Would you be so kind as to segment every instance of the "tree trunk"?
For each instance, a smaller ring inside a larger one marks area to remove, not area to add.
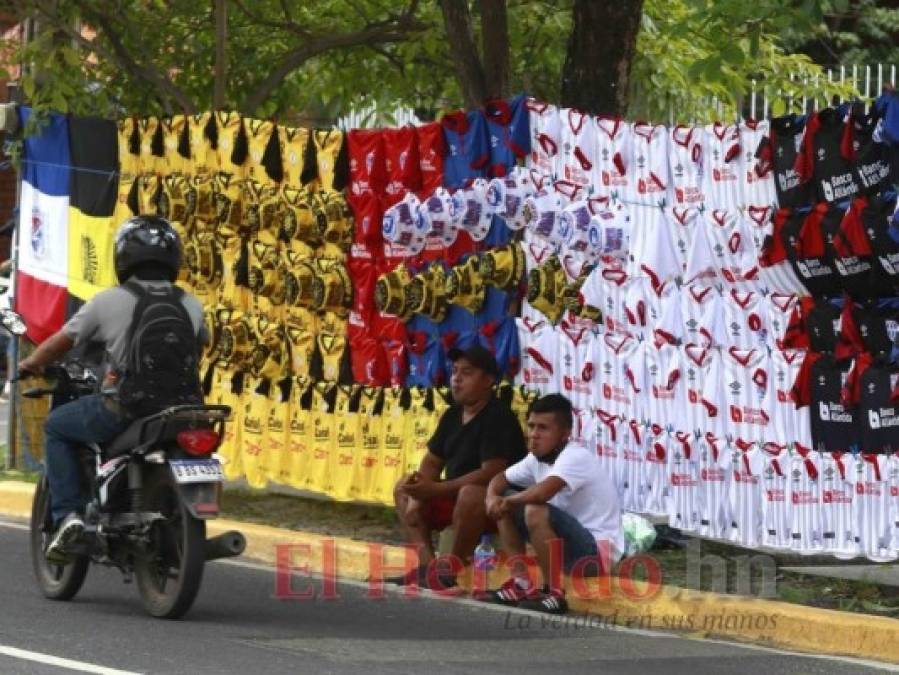
[[[471,107],[478,107],[489,97],[484,70],[478,52],[474,37],[469,9],[467,0],[440,0],[440,4],[451,52],[457,71],[457,76],[467,103]]]
[[[480,0],[480,7],[482,34],[483,58],[483,69],[486,83],[487,95],[491,98],[505,98],[509,93],[510,53],[507,8],[506,0]]]
[[[215,26],[215,37],[216,41],[213,105],[214,110],[224,109],[226,96],[227,54],[226,50],[227,42],[227,9],[226,0],[214,0]]]
[[[622,116],[627,112],[630,72],[642,14],[643,0],[616,0],[612,2],[598,2],[594,0],[574,0],[573,13],[573,24],[562,74],[561,104],[594,114]]]

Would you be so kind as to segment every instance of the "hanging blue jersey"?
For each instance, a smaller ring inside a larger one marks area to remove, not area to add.
[[[408,373],[406,379],[406,387],[430,387],[443,385],[444,381],[444,368],[445,362],[442,345],[439,337],[430,336],[424,333],[409,333],[408,365]]]
[[[412,318],[406,323],[408,333],[421,332],[432,337],[439,337],[439,332],[440,324],[421,314],[414,314]]]
[[[473,333],[477,331],[478,325],[475,315],[466,309],[457,305],[449,305],[446,318],[439,325],[439,333],[443,335],[450,332],[455,333]]]
[[[511,301],[510,293],[495,287],[488,287],[486,291],[484,303],[481,310],[477,315],[477,324],[479,328],[489,323],[501,321],[509,315],[509,309]]]
[[[882,118],[882,141],[886,142],[894,146],[899,145],[899,93],[894,91],[882,94],[875,102],[874,107],[876,114]]]
[[[494,215],[492,221],[490,229],[483,242],[487,248],[500,248],[510,243],[512,239],[512,232],[508,227],[504,219],[498,215]]]
[[[443,349],[445,380],[448,384],[452,375],[453,364],[448,357],[449,352],[454,349],[466,350],[478,343],[478,333],[474,331],[462,333],[457,333],[453,331],[449,331],[442,334],[440,340]]]
[[[514,317],[507,317],[503,319],[485,324],[479,329],[478,340],[479,344],[489,350],[494,356],[498,364],[501,377],[513,379],[519,370],[519,348],[518,331]]]
[[[444,116],[441,120],[446,148],[446,155],[444,159],[444,169],[443,186],[451,188],[462,188],[472,179],[485,176],[487,165],[491,162],[486,120],[480,111],[467,112],[459,111]]]
[[[508,100],[500,99],[488,102],[485,106],[483,113],[487,126],[490,148],[490,163],[487,174],[492,177],[503,177],[516,165],[517,159],[526,157],[530,151],[530,138],[529,115],[525,95],[521,94]]]

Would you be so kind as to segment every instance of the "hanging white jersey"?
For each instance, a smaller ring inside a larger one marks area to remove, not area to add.
[[[588,408],[586,409],[573,411],[573,424],[571,438],[586,448],[595,448],[595,435],[596,431],[594,415],[592,409]]]
[[[560,374],[558,368],[559,344],[558,337],[552,325],[545,321],[542,326],[528,333],[527,359],[528,365],[522,376],[522,384],[527,387],[538,391],[543,395],[560,392]],[[520,349],[523,353],[526,349],[520,345]],[[526,359],[522,358],[522,366]],[[528,324],[534,326],[533,322]]]
[[[770,292],[775,292],[806,295],[807,292],[790,264],[787,260],[769,265],[763,263],[763,254],[766,249],[766,239],[773,235],[773,217],[776,211],[772,206],[748,206],[744,212],[744,221],[745,230],[751,238],[753,243],[752,255],[759,268],[759,280],[762,288]]]
[[[640,509],[642,512],[657,516],[669,516],[670,510],[669,489],[670,485],[668,471],[668,446],[669,436],[666,430],[656,424],[645,428],[644,439],[643,486],[641,490],[644,501]]]
[[[632,126],[619,118],[595,117],[596,159],[592,182],[594,194],[603,197],[616,197],[620,199],[628,199],[633,184],[632,141]]]
[[[529,117],[530,137],[530,145],[531,151],[527,158],[527,168],[552,177],[559,152],[560,132],[560,119],[558,107],[532,98],[528,98],[526,102]]]
[[[731,442],[739,444],[762,444],[767,436],[771,419],[769,389],[770,360],[766,349],[740,350],[732,347],[721,349],[723,396],[726,408],[725,437]]]
[[[724,125],[717,122],[705,127],[706,135],[706,145],[703,189],[706,209],[724,209],[735,210],[742,204],[741,187],[741,150],[739,128],[734,125]]]
[[[724,347],[735,347],[739,349],[766,349],[768,345],[768,329],[766,308],[764,298],[760,293],[749,291],[742,291],[729,287],[722,295],[721,302],[712,334],[715,344]]]
[[[762,477],[763,511],[763,524],[762,545],[788,550],[791,546],[791,499],[790,492],[791,482],[790,478],[791,460],[786,446],[767,444],[762,449],[765,464]]]
[[[634,181],[630,199],[633,203],[655,206],[663,206],[670,201],[668,194],[670,184],[668,160],[668,131],[664,125],[653,125],[636,121],[632,126],[632,156]]]
[[[667,281],[658,286],[651,278],[641,277],[632,280],[628,285],[624,300],[624,308],[627,325],[627,331],[633,336],[641,340],[654,340],[654,332],[661,320],[664,311],[668,303],[678,301],[678,290],[673,281]]]
[[[705,200],[703,192],[704,177],[705,131],[702,127],[691,127],[679,125],[670,130],[669,158],[672,186],[672,203],[679,207],[699,207]]]
[[[682,275],[682,269],[677,259],[671,235],[671,230],[667,224],[664,209],[655,206],[635,205],[630,210],[632,234],[629,272],[633,277],[646,276],[658,284],[675,279]]]
[[[515,377],[515,384],[527,386],[533,388],[537,387],[531,381],[539,371],[535,371],[535,367],[530,350],[544,330],[552,330],[551,326],[546,320],[534,321],[524,317],[515,319],[518,336],[519,354],[519,369]]]
[[[778,292],[773,292],[764,297],[764,310],[767,316],[768,338],[768,345],[770,349],[782,349],[791,318],[799,304],[799,296],[795,294],[790,294]]]
[[[702,435],[697,442],[699,446],[699,466],[700,518],[699,533],[705,537],[723,539],[730,531],[731,523],[728,490],[729,481],[727,470],[724,463],[729,457],[723,450],[723,441],[710,434]]]
[[[645,500],[644,459],[644,432],[638,421],[629,418],[621,427],[622,435],[623,497],[621,506],[624,510],[638,513],[642,511]]]
[[[660,322],[656,329],[655,335],[660,340],[670,343],[678,342],[703,346],[711,345],[714,341],[714,333],[722,303],[721,294],[716,288],[699,283],[681,287],[677,298],[666,305]]]
[[[748,290],[760,290],[758,266],[752,250],[753,245],[739,212],[732,211],[715,210],[705,212],[703,226],[697,231],[687,263],[684,279],[685,283],[700,281],[713,284],[716,280],[724,284]]]
[[[856,540],[852,508],[854,494],[853,469],[854,460],[851,455],[839,452],[829,453],[822,453],[821,468],[822,534],[824,551],[842,559],[855,558],[860,552],[859,544]]]
[[[675,206],[665,209],[666,222],[668,226],[676,260],[680,271],[678,276],[683,276],[687,268],[687,262],[693,243],[697,229],[704,222],[699,210],[695,208],[688,208]]]
[[[897,553],[892,544],[893,527],[891,522],[890,487],[888,469],[889,456],[861,453],[856,462],[855,491],[853,502],[853,517],[856,536],[859,542],[862,554],[874,562],[888,562],[897,559]]]
[[[605,330],[610,333],[627,334],[627,322],[625,310],[625,299],[628,287],[629,278],[626,272],[620,269],[610,268],[598,265],[587,277],[579,292],[584,304],[597,308],[602,312],[602,319]]]
[[[679,433],[669,438],[668,449],[668,461],[670,489],[669,508],[669,526],[687,531],[700,531],[703,511],[700,477],[699,451],[691,435]]]
[[[762,487],[761,480],[765,462],[761,450],[757,448],[745,451],[735,447],[729,447],[726,452],[728,456],[726,463],[730,468],[729,497],[730,505],[731,527],[729,537],[731,541],[748,548],[757,548],[760,542],[763,519]]]
[[[596,160],[595,154],[596,146],[596,125],[592,116],[570,108],[561,108],[560,113],[560,151],[557,159],[556,172],[556,178],[581,186],[589,186],[591,182]]]
[[[894,553],[899,554],[899,453],[894,453],[889,456],[889,462],[890,508],[890,519],[892,526],[892,548]]]
[[[597,336],[585,328],[571,328],[563,322],[556,329],[558,344],[558,368],[561,386],[560,392],[569,399],[576,413],[592,409],[593,390],[596,384],[595,369],[593,361],[594,354],[593,343]]]
[[[711,433],[717,438],[723,438],[726,424],[724,416],[725,412],[722,399],[722,361],[720,351],[712,348],[695,345],[687,345],[683,347],[686,379],[685,383],[687,400],[684,420],[688,431],[697,434]]]
[[[745,120],[739,126],[740,143],[742,150],[739,157],[739,162],[741,179],[740,194],[742,198],[741,204],[744,208],[751,206],[759,207],[776,206],[777,202],[773,168],[759,162],[756,153],[763,141],[770,135],[770,123],[766,120]]]
[[[670,433],[685,431],[684,418],[686,407],[686,394],[683,351],[675,345],[664,344],[657,347],[649,341],[644,341],[636,357],[637,363],[642,363],[645,371],[641,379],[644,386],[643,420],[645,425],[658,425]]]
[[[642,384],[639,380],[639,364],[634,361],[640,346],[639,341],[629,336],[606,334],[597,337],[593,344],[594,348],[593,363],[598,381],[594,389],[593,407],[608,414],[616,415],[623,419],[641,419],[640,408],[643,397]]]
[[[803,350],[782,350],[776,349],[771,352],[771,370],[769,378],[769,399],[771,414],[771,424],[769,425],[765,441],[780,444],[797,444],[803,448],[812,448],[812,440],[809,406],[797,408],[791,394],[792,390],[807,353]]]
[[[623,500],[624,488],[624,468],[623,449],[625,429],[625,423],[619,417],[597,409],[594,413],[594,440],[596,452],[604,472],[612,477],[620,500]]]
[[[798,449],[793,455],[791,466],[791,549],[804,555],[812,554],[824,550],[823,531],[823,515],[821,505],[821,493],[820,472],[821,454],[815,451],[806,449]]]

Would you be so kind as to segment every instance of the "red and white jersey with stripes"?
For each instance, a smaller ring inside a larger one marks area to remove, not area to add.
[[[719,439],[710,434],[706,434],[695,441],[699,449],[699,464],[700,520],[699,533],[705,537],[722,539],[730,532],[731,524],[728,491],[729,480],[728,469],[724,464],[730,457],[725,451],[723,439]]]
[[[760,290],[758,266],[751,238],[745,227],[741,213],[734,211],[715,210],[704,212],[704,226],[697,231],[687,263],[684,279],[685,283],[700,281],[704,283],[714,283],[715,281],[747,290]]]
[[[637,420],[629,419],[621,425],[622,437],[621,435],[623,492],[621,508],[627,511],[638,513],[642,511],[645,503],[644,451],[645,433],[643,428]]]
[[[698,227],[704,222],[699,209],[674,206],[665,209],[665,217],[670,233],[670,237],[681,276],[686,272],[688,259]]]
[[[592,359],[594,355],[593,343],[597,338],[592,332],[583,327],[577,328],[571,327],[562,322],[556,329],[558,343],[557,364],[561,387],[560,392],[568,398],[576,412],[586,411],[592,408],[593,392],[596,386],[596,370]]]
[[[668,449],[669,433],[659,425],[652,425],[645,430],[644,439],[643,487],[640,491],[644,498],[640,511],[646,513],[658,516],[670,516],[670,500],[668,466]]]
[[[681,207],[698,207],[704,203],[704,156],[706,149],[706,133],[704,128],[679,125],[670,130],[669,159],[672,188],[672,204]]]
[[[681,348],[675,345],[665,344],[657,347],[649,341],[644,341],[635,359],[643,364],[644,372],[639,380],[643,383],[644,406],[642,410],[644,424],[649,425],[658,425],[670,432],[689,431],[681,426],[686,404],[686,397],[684,356]]]
[[[714,331],[723,300],[717,288],[697,282],[690,285],[681,287],[679,295],[673,302],[666,304],[659,324],[657,325],[655,335],[660,340],[671,343],[679,341],[685,344],[692,344],[704,346],[713,344],[714,338]]]
[[[768,345],[768,315],[764,297],[759,293],[751,291],[741,291],[734,288],[726,288],[722,294],[720,306],[712,333],[715,344],[724,347],[736,347],[740,349],[766,349]]]
[[[798,449],[793,453],[790,470],[791,490],[791,549],[802,554],[812,554],[824,550],[823,529],[823,516],[821,500],[821,455],[816,450]]]
[[[690,434],[678,433],[669,438],[668,449],[669,493],[669,526],[688,531],[700,531],[703,509],[700,475],[699,447]]]
[[[861,554],[875,562],[888,562],[897,559],[897,552],[892,542],[894,527],[891,520],[891,505],[889,471],[889,456],[862,453],[857,458],[855,472],[855,494],[853,500],[853,507],[855,535],[860,544]]]
[[[790,320],[799,304],[799,296],[795,294],[790,294],[778,292],[772,292],[764,297],[764,310],[767,316],[768,338],[768,346],[772,349],[782,349],[787,330],[790,324]]]
[[[724,463],[729,469],[729,481],[728,492],[730,507],[731,526],[728,539],[747,548],[757,548],[760,544],[764,513],[762,498],[762,476],[764,471],[765,459],[760,449],[756,448],[746,451],[729,446],[725,453],[727,457]]]
[[[621,199],[628,199],[632,188],[634,178],[632,156],[632,126],[621,118],[595,117],[596,159],[593,175],[592,186],[595,195],[602,197],[617,197]]]
[[[762,264],[762,255],[765,250],[766,238],[773,236],[773,224],[772,219],[776,211],[774,207],[768,206],[761,207],[749,206],[743,211],[743,219],[745,230],[751,237],[753,244],[753,259],[757,262],[759,269],[759,280],[763,289],[770,292],[804,295],[808,294],[795,272],[787,260],[769,265]]]
[[[519,369],[514,380],[516,385],[527,385],[533,388],[537,385],[531,385],[530,382],[538,371],[535,371],[530,349],[537,341],[544,330],[552,330],[552,327],[546,319],[535,321],[525,317],[515,319],[518,336],[519,352]]]
[[[583,186],[589,186],[592,180],[594,168],[596,164],[596,127],[594,117],[570,108],[561,108],[560,113],[560,141],[555,173],[557,179]]]
[[[524,253],[525,267],[527,273],[544,263],[552,256],[555,251],[555,247],[549,242],[530,231],[526,231],[524,239],[520,244]],[[538,321],[545,320],[545,316],[539,311],[533,308],[525,297],[521,304],[521,316],[529,319],[533,321]]]
[[[593,410],[588,408],[583,410],[573,410],[573,425],[571,438],[587,448],[595,449],[595,435],[596,431]]]
[[[703,189],[706,209],[724,209],[735,210],[742,204],[741,185],[742,152],[739,129],[736,125],[724,125],[717,122],[705,127],[706,135],[706,145]]]
[[[632,146],[633,184],[629,199],[633,203],[654,206],[661,206],[671,201],[668,195],[671,183],[669,175],[668,156],[668,145],[669,139],[667,127],[660,125],[654,125],[636,121],[632,126]]]
[[[626,272],[620,269],[605,267],[599,264],[588,276],[581,288],[579,293],[584,303],[600,310],[603,316],[603,324],[605,331],[611,333],[626,334],[628,329],[625,308],[625,299],[629,283],[629,278]]]
[[[593,342],[593,363],[597,382],[593,389],[594,393],[593,405],[594,409],[626,419],[642,419],[641,407],[643,402],[643,385],[640,381],[640,364],[636,361],[640,348],[640,341],[629,336],[614,334],[599,335]]]
[[[635,277],[645,276],[650,278],[657,284],[680,277],[683,272],[676,255],[670,229],[667,225],[664,209],[654,206],[634,205],[630,207],[631,227],[631,258],[628,268],[629,273]]]
[[[760,163],[756,153],[763,140],[770,135],[770,123],[766,120],[744,120],[739,126],[740,144],[742,148],[739,158],[741,185],[742,206],[777,206],[777,201],[773,168]]]
[[[894,552],[899,554],[899,453],[894,453],[889,456],[888,464],[889,468],[890,502],[890,521],[892,525],[892,547]]]
[[[525,104],[528,110],[530,134],[530,143],[531,151],[527,158],[526,163],[528,168],[549,176],[553,176],[557,157],[559,152],[560,134],[560,120],[559,109],[554,105],[528,98]]]
[[[654,340],[654,332],[661,320],[664,311],[668,304],[678,300],[678,289],[673,281],[667,281],[657,286],[652,279],[645,277],[640,277],[630,280],[624,299],[624,308],[627,325],[627,331],[632,335],[642,340]]]
[[[604,471],[612,477],[617,489],[619,499],[623,499],[624,489],[624,469],[623,448],[625,428],[625,423],[616,415],[612,415],[600,410],[594,410],[594,432],[593,436],[596,452]]]
[[[804,448],[812,448],[812,440],[809,406],[797,408],[791,396],[791,392],[806,356],[805,350],[775,350],[770,351],[769,400],[771,416],[771,423],[768,427],[765,442],[793,445],[797,444]]]
[[[723,398],[722,383],[723,373],[721,352],[714,348],[688,344],[683,347],[685,368],[686,406],[686,413],[683,418],[689,432],[701,434],[711,433],[717,438],[724,438],[724,431],[728,424],[725,417],[726,411]]]
[[[770,359],[765,348],[746,350],[731,348],[721,348],[723,397],[726,408],[725,436],[729,441],[739,444],[763,444],[768,435],[771,422],[770,385]]]
[[[543,326],[527,334],[528,344],[526,348],[520,344],[522,367],[522,384],[528,388],[537,390],[543,395],[560,392],[560,378],[558,363],[559,340],[554,327],[544,320]],[[524,367],[526,358],[528,366]],[[520,328],[521,324],[516,324]]]
[[[860,554],[859,542],[856,541],[852,505],[854,494],[853,472],[855,460],[850,454],[838,452],[821,454],[821,475],[822,525],[824,551],[842,559],[853,558]]]
[[[762,545],[788,550],[791,546],[791,519],[790,515],[791,503],[790,491],[791,485],[790,475],[791,461],[789,451],[785,445],[767,444],[762,448],[764,467],[762,477],[763,508],[764,514]]]

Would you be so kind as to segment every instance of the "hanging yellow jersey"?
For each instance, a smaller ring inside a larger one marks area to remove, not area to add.
[[[256,333],[257,339],[250,357],[251,370],[260,377],[268,379],[273,382],[280,381],[288,375],[289,367],[289,350],[287,344],[285,328],[281,322],[262,315],[256,315]]]
[[[312,138],[315,148],[318,184],[324,191],[341,190],[345,187],[347,168],[341,165],[346,163],[346,156],[344,146],[344,133],[338,129],[316,130]]]
[[[352,242],[353,230],[353,216],[343,192],[333,191],[320,191],[312,195],[313,199],[325,216],[325,229],[322,236],[323,240],[326,244],[332,244],[336,246],[342,251],[346,251]]]
[[[118,146],[120,193],[123,180],[130,185],[141,171],[140,142],[140,134],[136,118],[130,117],[118,121]]]
[[[406,431],[406,441],[404,445],[404,474],[419,470],[422,460],[428,451],[428,442],[436,429],[439,418],[432,409],[432,390],[417,387],[409,390],[410,400],[408,415],[410,421]]]
[[[363,439],[360,427],[361,415],[352,407],[359,394],[359,386],[337,385],[333,412],[335,431],[332,439],[334,443],[330,457],[330,481],[327,491],[332,498],[339,500],[359,499],[354,483],[355,475],[354,466],[363,444]]]
[[[249,485],[255,488],[263,488],[267,485],[268,447],[268,432],[267,421],[270,402],[267,395],[258,391],[260,381],[251,378],[246,388],[243,400],[244,404],[243,408],[244,412],[242,434],[242,462],[244,474]]]
[[[322,369],[322,379],[326,381],[335,382],[340,379],[341,365],[347,341],[346,335],[342,334],[319,333],[316,337],[316,344],[321,361]]]
[[[283,184],[295,188],[300,188],[302,184],[301,177],[304,172],[304,162],[306,154],[307,145],[309,141],[310,133],[308,129],[291,127],[279,126],[278,130],[283,168]]]
[[[564,270],[558,257],[554,255],[541,265],[532,269],[528,275],[527,299],[531,306],[546,316],[551,323],[556,323],[564,310],[564,291],[568,283]]]
[[[320,205],[307,190],[301,188],[283,187],[282,194],[284,208],[282,228],[282,238],[287,241],[297,240],[314,248],[320,246],[327,224],[326,216]]]
[[[158,118],[154,116],[150,116],[137,121],[140,132],[140,147],[141,171],[161,174],[168,172],[164,156],[164,148],[161,129]]]
[[[139,213],[143,215],[154,215],[158,214],[158,207],[161,190],[161,186],[160,175],[153,173],[142,173],[137,180],[137,194]]]
[[[486,285],[480,273],[478,256],[470,256],[466,261],[453,267],[446,276],[445,293],[447,302],[458,305],[474,313],[480,311],[486,296]]]
[[[190,160],[190,171],[193,175],[212,174],[219,170],[218,156],[216,151],[213,147],[206,128],[213,122],[213,112],[204,112],[198,114],[190,115],[188,122],[189,126]]]
[[[267,422],[267,433],[268,445],[265,455],[265,472],[269,481],[279,483],[288,484],[282,474],[282,467],[289,464],[289,432],[291,399],[286,388],[272,382],[269,398],[269,408]]]
[[[315,348],[315,319],[312,312],[298,308],[292,308],[288,313],[285,319],[285,325],[290,353],[290,366],[295,377],[309,378],[312,358]]]
[[[99,291],[117,284],[114,265],[114,238],[117,226],[113,216],[88,216],[75,207],[69,207],[68,240],[68,291],[74,296],[83,300],[89,300]]]
[[[187,233],[191,230],[197,205],[197,198],[195,189],[186,175],[179,173],[174,173],[161,178],[161,189],[158,201],[159,215],[174,223],[181,223]]]
[[[523,386],[514,386],[511,404],[512,409],[522,426],[523,430],[527,430],[527,417],[530,406],[541,396],[537,390],[530,390]]]
[[[187,125],[187,115],[177,115],[170,118],[164,118],[160,120],[162,130],[164,153],[164,160],[167,173],[186,173],[190,168],[189,158],[183,156],[179,151],[183,134]]]
[[[284,482],[294,488],[299,489],[306,489],[306,479],[311,461],[313,445],[311,415],[309,408],[312,391],[312,386],[307,378],[293,378],[291,385],[290,403],[290,418],[288,444],[289,449],[287,466],[282,469],[287,474]]]
[[[380,407],[383,393],[381,388],[371,387],[361,387],[358,407],[359,427],[361,442],[358,446],[353,467],[353,474],[351,495],[353,499],[364,501],[372,501],[372,496],[374,489],[374,482],[380,460],[380,455],[382,448],[383,428],[381,415],[376,413]]]
[[[215,175],[213,183],[214,188],[213,197],[215,208],[216,231],[219,236],[226,237],[236,236],[246,231],[247,225],[244,217],[245,213],[245,205],[243,199],[243,182],[232,173],[220,172]]]
[[[336,385],[324,382],[318,382],[313,385],[310,410],[312,429],[312,451],[304,483],[306,489],[326,494],[331,483],[330,472],[330,456],[334,445],[335,419],[331,412],[331,404],[333,400]]]
[[[273,185],[276,181],[272,178],[271,173],[279,173],[281,168],[273,166],[277,156],[267,151],[275,128],[274,122],[266,120],[259,120],[245,117],[244,122],[247,139],[248,149],[247,176],[265,185]]]
[[[194,191],[196,203],[195,212],[195,217],[197,221],[194,227],[198,230],[214,230],[216,214],[215,189],[215,184],[214,175],[210,174],[199,174],[190,178],[190,184]]]
[[[240,114],[232,111],[215,111],[218,136],[218,147],[217,151],[219,170],[232,174],[240,178],[245,177],[247,165],[246,139]]]
[[[453,403],[451,392],[448,387],[442,386],[433,389],[432,405],[435,413],[438,419]]]
[[[245,412],[243,408],[242,397],[242,378],[235,378],[233,372],[225,368],[216,367],[213,372],[213,379],[210,394],[207,399],[210,404],[228,405],[232,410],[231,418],[226,422],[222,442],[217,451],[222,458],[225,475],[228,480],[235,480],[243,476],[242,449],[242,432]]]
[[[404,473],[404,454],[408,433],[407,429],[412,422],[403,405],[406,392],[403,388],[395,387],[385,390],[381,416],[382,431],[381,438],[382,442],[378,465],[373,478],[370,500],[387,505],[392,505],[394,501],[393,496],[394,487]]]

